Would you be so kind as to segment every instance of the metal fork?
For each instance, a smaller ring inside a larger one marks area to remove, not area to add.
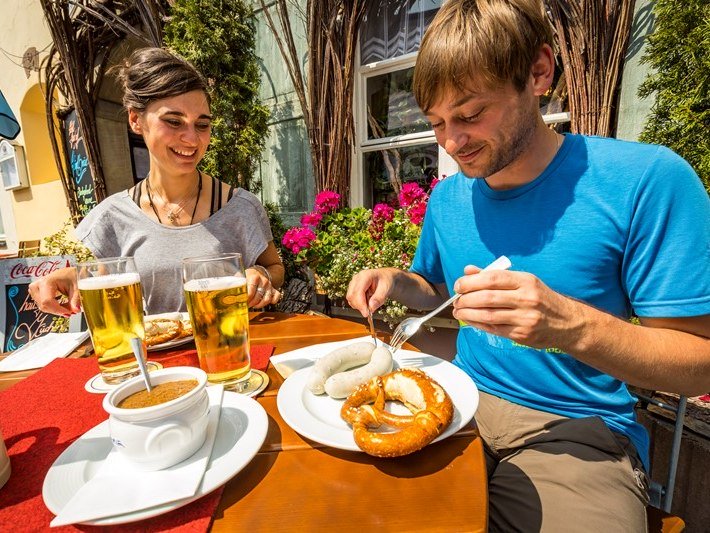
[[[411,317],[404,320],[397,326],[391,338],[389,343],[392,348],[392,353],[396,352],[407,340],[415,334],[424,323],[447,307],[459,298],[461,294],[457,293],[431,312],[421,317]],[[505,256],[501,256],[483,269],[481,271],[498,270],[505,270],[511,267],[511,261]]]

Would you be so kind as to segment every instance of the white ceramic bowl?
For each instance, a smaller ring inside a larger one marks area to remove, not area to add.
[[[124,399],[134,393],[146,388],[142,376],[134,377],[107,394],[103,401],[103,408],[109,415],[109,432],[114,445],[120,452],[143,470],[151,471],[168,468],[184,460],[196,452],[204,443],[208,423],[209,399],[206,389],[207,375],[202,369],[191,367],[174,367],[150,372],[151,384],[156,385],[170,381],[195,379],[199,384],[187,393],[173,400],[150,407],[131,409],[119,408],[118,404]]]

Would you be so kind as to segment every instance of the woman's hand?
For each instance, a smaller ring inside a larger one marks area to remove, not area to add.
[[[77,282],[76,268],[68,267],[53,272],[44,277],[32,282],[29,286],[29,293],[41,311],[66,317],[81,311],[80,298]],[[57,296],[65,296],[66,298],[57,299]]]
[[[276,304],[281,298],[281,292],[273,286],[265,268],[259,265],[254,266],[246,269],[248,304],[249,307],[259,309],[271,304]]]

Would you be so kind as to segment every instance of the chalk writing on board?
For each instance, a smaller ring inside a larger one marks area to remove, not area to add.
[[[9,312],[6,321],[9,326],[3,351],[14,351],[33,339],[53,331],[66,331],[68,327],[68,318],[50,315],[39,310],[37,306],[27,291],[27,285],[11,285],[6,288],[7,303],[6,307]]]
[[[11,351],[19,348],[33,339],[50,332],[56,332],[67,331],[70,321],[64,317],[52,315],[41,311],[29,294],[29,283],[49,274],[58,269],[74,265],[74,257],[66,256],[43,257],[8,259],[0,261],[0,280],[3,284],[0,290],[0,345],[2,351]]]
[[[79,127],[75,109],[73,110],[64,118],[65,146],[72,178],[75,185],[76,198],[79,211],[82,216],[86,215],[91,209],[98,204],[93,179],[88,162],[88,157],[85,144]]]

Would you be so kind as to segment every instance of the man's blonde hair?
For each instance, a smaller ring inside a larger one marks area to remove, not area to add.
[[[527,85],[532,64],[543,44],[553,45],[552,29],[540,0],[449,0],[444,3],[424,35],[417,59],[413,83],[413,91],[418,104],[425,113],[437,102],[445,90],[477,90],[494,88],[510,81],[519,92]]]

